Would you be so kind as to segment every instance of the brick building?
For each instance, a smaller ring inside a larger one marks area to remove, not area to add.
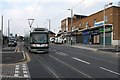
[[[75,42],[89,44],[89,43],[96,44],[103,44],[103,34],[104,18],[103,16],[104,10],[102,10],[98,12],[90,15],[86,17],[85,15],[82,19],[81,17],[74,18],[75,16],[74,14],[73,19],[73,23],[72,30],[71,32],[71,28],[70,24],[71,18],[62,20],[61,23],[61,27],[62,31],[66,30],[67,32],[67,34],[70,32],[71,37],[75,38]],[[105,10],[105,41],[107,45],[117,45],[119,44],[120,46],[120,30],[119,32],[120,28],[120,7],[116,6],[111,6],[113,7],[110,7],[106,9]],[[67,25],[68,29],[67,31],[66,28],[66,27]]]

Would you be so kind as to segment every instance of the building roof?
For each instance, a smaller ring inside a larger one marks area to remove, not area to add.
[[[101,11],[98,11],[88,16],[88,17],[94,15],[103,11],[104,10],[99,10]],[[106,8],[106,10],[112,8],[120,8],[119,6],[113,6]]]
[[[74,14],[74,16],[72,17],[77,18],[82,18],[80,19],[87,17],[86,15],[82,15]]]

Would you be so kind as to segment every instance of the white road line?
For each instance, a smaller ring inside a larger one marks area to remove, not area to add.
[[[61,55],[63,55],[58,52],[55,53]]]
[[[15,70],[19,70],[19,67],[16,67]]]
[[[87,64],[91,64],[89,62],[79,59],[75,57],[73,57],[73,59],[84,63]]]
[[[19,71],[15,71],[15,75],[17,72],[19,75]]]
[[[120,75],[120,73],[118,73],[116,72],[103,67],[100,67],[101,69],[107,71],[115,74]]]
[[[22,64],[24,66],[27,64]]]
[[[67,66],[80,73],[89,78],[93,78],[92,77],[80,71],[73,67],[68,64],[67,64],[60,60],[51,55],[48,55],[58,61]]]
[[[56,52],[56,54],[58,54],[62,56],[68,56],[68,55],[62,52]]]
[[[29,73],[27,71],[23,71],[23,73]]]
[[[24,68],[26,68],[26,66],[21,66]]]
[[[18,77],[20,75],[18,74],[14,74],[14,77]]]
[[[67,56],[68,56],[68,55],[62,52],[60,52],[62,55]]]
[[[20,65],[16,65],[16,68],[20,67],[18,66]]]
[[[23,68],[23,70],[28,70],[25,68]]]
[[[48,67],[47,67],[51,73],[53,73],[55,76],[56,77],[59,79],[59,77]]]
[[[27,78],[29,77],[28,74],[24,74],[24,77]]]
[[[58,51],[54,49],[53,51],[57,52],[55,51]]]

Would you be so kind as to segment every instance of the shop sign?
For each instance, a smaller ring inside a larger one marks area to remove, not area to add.
[[[110,32],[112,31],[112,27],[106,27],[105,32]],[[99,33],[100,33],[104,32],[104,29],[102,27],[100,30],[99,28]]]
[[[97,22],[93,25],[96,27],[99,26],[103,26],[104,24],[104,21],[99,21],[101,22]],[[107,19],[105,22],[106,23],[107,23]]]
[[[105,31],[108,32],[112,31],[112,27],[106,27]]]

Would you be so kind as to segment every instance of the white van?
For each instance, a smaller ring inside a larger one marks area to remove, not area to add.
[[[63,38],[61,37],[56,37],[55,39],[55,43],[59,43],[62,44],[63,42]]]

